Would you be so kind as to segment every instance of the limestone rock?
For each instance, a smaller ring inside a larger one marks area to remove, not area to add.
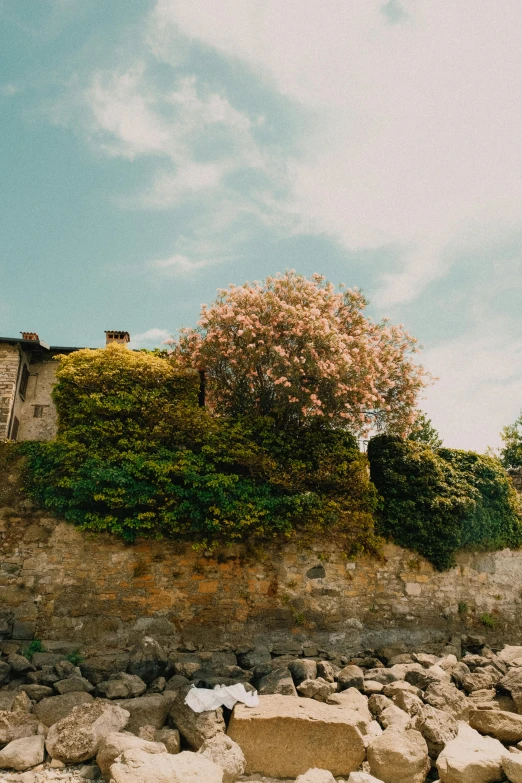
[[[43,725],[49,727],[56,723],[70,714],[75,707],[84,704],[88,704],[93,702],[93,698],[90,694],[82,692],[73,692],[58,696],[52,696],[41,700],[34,708],[34,714]]]
[[[169,712],[169,718],[173,726],[178,729],[190,747],[196,750],[200,748],[204,741],[213,737],[217,734],[226,732],[222,708],[212,711],[207,711],[200,713],[196,713],[184,702],[188,687],[173,692],[175,697],[171,704]]]
[[[482,734],[486,734],[496,738],[502,742],[517,742],[522,740],[522,716],[508,712],[497,710],[472,710],[469,717],[469,723],[472,728],[477,730]]]
[[[109,679],[98,684],[97,691],[101,696],[110,699],[120,699],[135,698],[140,696],[147,690],[147,685],[141,678],[136,675],[120,672],[110,676]]]
[[[168,691],[162,694],[153,694],[149,696],[143,696],[131,699],[119,700],[113,702],[130,713],[129,721],[126,727],[127,731],[137,734],[140,728],[146,725],[150,725],[157,729],[161,729],[166,723],[170,708],[176,697],[175,692]]]
[[[0,690],[0,713],[4,711],[10,711],[17,694],[17,691],[4,691]]]
[[[113,783],[223,783],[223,770],[209,759],[202,755],[186,751],[176,755],[164,754],[150,754],[138,749],[131,749],[122,753],[118,759],[111,767],[110,772]]]
[[[464,676],[461,681],[462,688],[468,693],[471,693],[478,690],[490,688],[494,683],[494,679],[489,672],[477,669],[476,671]]]
[[[455,738],[458,732],[458,724],[455,718],[450,714],[429,705],[424,705],[416,716],[413,723],[413,727],[420,731],[427,743],[429,753],[432,758],[436,758],[444,748],[446,744]]]
[[[43,735],[34,735],[13,740],[0,751],[0,768],[5,768],[23,771],[31,768],[43,762],[45,755],[45,743]]]
[[[241,747],[245,755],[247,774],[256,772],[278,778],[296,777],[312,768],[328,769],[335,775],[344,775],[357,769],[365,755],[364,743],[358,725],[362,717],[355,711],[342,705],[331,705],[304,698],[292,699],[278,694],[261,696],[259,707],[249,708],[242,704],[236,704],[227,732]]]
[[[522,753],[508,753],[503,757],[502,764],[503,770],[511,783],[522,783]]]
[[[491,737],[484,737],[464,722],[460,722],[457,737],[446,745],[437,760],[436,764],[440,777],[441,783],[490,783],[503,780],[503,771],[502,767],[503,759],[507,752],[499,741]]]
[[[505,645],[502,651],[498,653],[498,658],[503,662],[511,666],[517,666],[522,667],[522,647],[516,646]]]
[[[309,679],[304,681],[299,685],[297,687],[297,692],[302,696],[319,700],[320,701],[326,702],[331,694],[336,692],[336,683],[329,683],[321,678],[316,679]]]
[[[104,737],[101,742],[96,755],[96,763],[100,769],[104,780],[110,781],[110,767],[123,752],[132,749],[138,748],[149,754],[155,754],[167,752],[165,745],[160,742],[152,742],[141,739],[132,734],[124,732],[113,732]]]
[[[319,661],[317,664],[317,676],[322,678],[329,682],[334,682],[336,674],[336,669],[330,661]]]
[[[45,698],[49,697],[53,695],[53,689],[47,686],[38,684],[25,684],[20,687],[20,691],[24,691],[32,701],[38,702]]]
[[[420,732],[413,730],[398,731],[390,727],[368,746],[367,755],[371,774],[379,778],[385,783],[423,783],[430,768],[427,745]]]
[[[220,733],[203,743],[198,752],[208,758],[222,768],[223,772],[223,783],[234,783],[244,773],[246,765],[245,757],[241,748],[235,741],[225,734]]]
[[[280,694],[283,695],[298,696],[289,669],[285,668],[278,668],[265,676],[260,680],[258,690],[259,694],[266,695]]]
[[[332,774],[332,773],[327,770],[314,768],[301,775],[300,774],[294,783],[335,783],[335,779]]]
[[[31,712],[32,708],[32,703],[28,695],[23,691],[19,691],[16,695],[11,707],[11,711]]]
[[[424,698],[425,702],[436,708],[451,713],[456,720],[467,720],[470,710],[470,706],[464,694],[456,688],[453,684],[447,683],[436,682],[429,685],[425,693]]]
[[[180,734],[178,730],[166,727],[155,731],[154,737],[154,741],[163,743],[170,754],[176,754],[180,752]]]
[[[379,715],[379,722],[383,729],[391,728],[392,727],[398,730],[403,730],[407,728],[411,721],[411,716],[406,712],[395,705],[392,705],[385,708]]]
[[[378,779],[372,775],[368,773],[360,771],[352,772],[349,777],[347,783],[383,783],[383,781]]]
[[[19,674],[24,673],[30,671],[35,671],[36,667],[24,656],[16,653],[12,653],[7,657],[7,662],[13,671]]]
[[[113,732],[118,732],[125,727],[129,719],[129,713],[116,705],[102,701],[94,701],[89,704],[85,704],[74,708],[71,713],[50,728],[46,740],[46,747],[50,756],[66,763],[78,763],[93,758],[96,754],[104,737]]]
[[[29,713],[21,711],[2,711],[0,714],[0,745],[6,744],[17,739],[38,734],[39,721],[35,716]]]

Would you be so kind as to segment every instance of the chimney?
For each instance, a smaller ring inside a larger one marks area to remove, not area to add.
[[[106,345],[113,343],[117,343],[122,345],[126,345],[130,340],[130,334],[126,331],[116,331],[112,330],[108,331],[106,329],[105,333],[106,337]]]
[[[39,336],[37,333],[31,332],[20,332],[21,335],[24,340],[39,342]]]

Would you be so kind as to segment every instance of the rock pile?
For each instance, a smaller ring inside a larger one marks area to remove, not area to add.
[[[522,782],[522,647],[507,647],[495,652],[479,637],[464,637],[441,649],[406,653],[396,650],[365,651],[352,659],[311,648],[258,646],[234,650],[163,649],[153,638],[146,638],[131,651],[94,655],[76,665],[57,650],[35,653],[29,661],[16,642],[0,642],[0,770],[0,780],[23,782],[102,780],[113,783],[230,783],[251,778],[290,780],[299,783],[329,783],[341,779],[350,783],[469,783]],[[261,694],[259,706],[250,708],[238,703],[235,708],[195,713],[184,702],[191,685],[207,688],[239,682]]]

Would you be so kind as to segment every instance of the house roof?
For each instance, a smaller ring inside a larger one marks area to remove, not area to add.
[[[53,352],[57,351],[62,352],[72,352],[81,349],[78,347],[51,346],[42,340],[34,340],[15,337],[0,337],[0,343],[19,344],[24,348],[35,349],[37,348],[41,350]]]

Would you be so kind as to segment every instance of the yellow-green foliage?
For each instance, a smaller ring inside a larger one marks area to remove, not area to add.
[[[140,534],[180,536],[194,541],[239,540],[290,534],[296,529],[311,528],[343,532],[348,550],[369,549],[375,544],[372,513],[377,497],[369,481],[366,463],[351,434],[325,430],[320,427],[281,432],[271,417],[244,420],[215,417],[198,406],[199,373],[180,369],[170,358],[110,345],[100,350],[82,350],[62,358],[53,395],[59,416],[59,433],[55,442],[25,445],[32,491],[40,503],[85,528],[110,531],[131,539]]]

